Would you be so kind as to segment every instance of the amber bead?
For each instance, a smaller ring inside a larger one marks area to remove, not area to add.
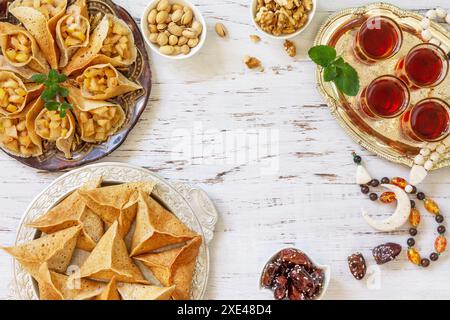
[[[421,218],[420,212],[415,208],[412,208],[410,212],[409,221],[412,226],[416,227],[420,224]]]
[[[387,204],[392,203],[397,200],[394,192],[385,192],[381,194],[380,199],[381,202]]]
[[[421,258],[419,252],[414,248],[409,248],[407,253],[408,257],[408,258],[412,263],[416,265],[420,265],[421,263]]]
[[[403,189],[405,189],[405,188],[408,184],[406,180],[402,178],[398,177],[394,177],[391,181],[392,184],[397,186]]]
[[[435,241],[435,248],[436,252],[440,254],[444,252],[446,250],[447,242],[446,238],[443,236],[438,236]]]
[[[431,199],[427,198],[424,202],[424,205],[427,211],[435,215],[439,214],[440,212],[439,206],[436,203],[436,202]]]

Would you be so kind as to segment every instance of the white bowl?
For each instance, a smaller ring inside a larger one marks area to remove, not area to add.
[[[299,251],[303,253],[307,256],[314,266],[320,269],[324,272],[324,282],[321,290],[319,294],[312,300],[322,300],[325,294],[328,289],[331,274],[331,270],[330,266],[318,264],[308,253],[302,250],[295,248],[283,248],[279,250],[274,254],[270,257],[264,266],[260,274],[259,280],[259,288],[262,292],[267,293],[269,299],[273,299],[273,290],[264,287],[261,283],[261,279],[265,269],[268,264],[274,261],[279,252],[284,249],[294,249]]]
[[[141,31],[147,44],[151,49],[151,50],[159,55],[169,59],[176,60],[181,60],[189,58],[196,54],[202,47],[206,39],[207,30],[205,21],[201,13],[197,8],[197,7],[190,2],[186,0],[169,0],[169,4],[179,4],[191,8],[194,14],[194,18],[198,21],[203,25],[203,29],[200,37],[198,45],[190,50],[189,54],[170,55],[166,55],[162,54],[159,50],[159,46],[150,42],[149,38],[150,32],[149,33],[147,18],[150,11],[156,7],[159,1],[160,0],[151,0],[149,4],[146,8],[142,16],[141,21]]]
[[[308,20],[306,24],[301,28],[295,32],[290,34],[277,36],[271,34],[263,30],[255,21],[256,13],[257,0],[252,0],[252,3],[250,7],[250,11],[251,19],[254,25],[259,32],[264,35],[270,38],[276,39],[280,39],[284,40],[293,38],[305,31],[313,19],[315,15],[317,6],[317,0],[312,0],[313,4],[313,8],[312,9],[308,14]]]

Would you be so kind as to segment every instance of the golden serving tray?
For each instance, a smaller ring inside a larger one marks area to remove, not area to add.
[[[315,45],[329,45],[335,47],[338,55],[340,55],[358,71],[362,89],[379,76],[387,74],[394,74],[396,65],[399,59],[407,54],[410,49],[417,44],[424,42],[420,35],[420,22],[425,17],[410,11],[406,11],[392,5],[384,3],[375,3],[363,7],[347,9],[333,15],[322,25],[315,40]],[[358,144],[381,157],[393,162],[403,164],[411,167],[414,163],[414,158],[426,143],[418,142],[404,136],[400,129],[401,116],[394,119],[388,119],[374,121],[365,116],[355,105],[355,97],[347,97],[340,93],[332,82],[324,82],[322,72],[322,68],[318,67],[316,74],[319,91],[325,98],[330,108],[331,112],[338,122]],[[352,48],[355,35],[365,17],[379,15],[390,17],[399,24],[403,32],[403,44],[398,53],[391,58],[371,65],[367,65],[360,62],[354,57]],[[450,101],[450,73],[440,85],[430,89],[422,89],[415,91],[411,91],[411,105],[427,97],[438,97],[445,101]],[[437,23],[432,22],[430,29],[433,37],[450,47],[450,35],[448,31]],[[434,169],[450,166],[450,150],[441,159],[435,166]]]

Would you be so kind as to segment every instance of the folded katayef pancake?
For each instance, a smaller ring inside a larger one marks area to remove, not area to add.
[[[81,140],[92,143],[99,143],[105,141],[110,136],[117,132],[117,131],[123,124],[125,120],[125,113],[121,106],[107,101],[100,101],[90,100],[83,98],[79,89],[71,88],[68,99],[73,106],[73,110],[78,122],[81,133]]]
[[[135,256],[170,245],[184,242],[198,236],[198,235],[181,222],[177,217],[163,207],[147,193],[140,192],[139,197],[135,231],[132,238],[131,251],[131,256]]]
[[[82,265],[79,273],[72,276],[75,278],[90,278],[102,280],[111,280],[114,276],[117,281],[135,283],[148,284],[138,267],[133,262],[128,253],[125,242],[119,233],[119,226],[117,221],[111,226],[100,240],[97,245]]]
[[[7,150],[10,153],[14,155],[27,158],[34,156],[38,156],[43,153],[42,142],[41,138],[36,134],[34,126],[34,121],[42,107],[43,103],[39,98],[37,100],[29,104],[23,111],[12,117],[0,116],[0,146]]]
[[[45,214],[26,226],[37,229],[48,234],[56,232],[78,224],[83,228],[78,238],[77,247],[86,251],[92,251],[104,233],[104,228],[102,220],[88,208],[76,189],[73,193]],[[102,179],[101,178],[97,178],[83,185],[80,189],[85,190],[91,190],[100,187]]]
[[[48,73],[49,69],[47,62],[36,41],[32,35],[27,30],[20,26],[11,24],[6,22],[0,22],[0,45],[4,58],[12,67],[23,68],[27,67],[35,71],[33,73]]]
[[[11,255],[30,273],[35,276],[40,266],[45,262],[48,264],[48,269],[59,272],[65,272],[70,262],[77,243],[78,236],[81,230],[81,226],[75,226],[49,235],[45,235],[35,240],[12,247],[3,247],[3,249]]]
[[[21,78],[24,83],[28,83],[32,81],[32,76],[37,72],[32,69],[28,67],[16,67],[11,65],[3,55],[0,55],[0,71],[5,71],[12,72]]]
[[[56,142],[57,149],[63,152],[66,158],[72,158],[72,149],[74,138],[76,122],[71,110],[67,110],[66,117],[61,118],[58,111],[53,111],[43,108],[40,112],[35,121],[35,125],[36,133],[43,139],[49,141]]]
[[[118,291],[116,277],[113,277],[106,286],[103,290],[98,296],[94,297],[95,300],[121,300],[121,298]]]
[[[120,233],[122,237],[126,236],[136,216],[139,191],[141,190],[146,193],[150,194],[156,184],[152,181],[147,182],[137,182],[118,185],[109,186],[87,191],[88,190],[80,190],[78,191],[89,208],[100,217],[107,225],[111,225],[118,220]]]
[[[101,64],[97,65],[94,65],[86,69],[77,79],[77,81],[80,85],[83,97],[95,100],[105,100],[122,95],[129,92],[141,89],[143,88],[141,86],[129,80],[114,67],[110,64]]]
[[[9,7],[9,12],[13,15],[20,21],[36,40],[50,65],[54,69],[58,69],[59,59],[59,52],[55,40],[55,31],[58,20],[64,15],[67,5],[67,0],[15,0]]]
[[[43,263],[40,267],[38,273],[35,278],[38,283],[40,300],[84,300],[91,299],[100,294],[104,290],[105,284],[103,283],[85,279],[71,279],[69,276],[49,270],[47,263]]]
[[[199,249],[202,243],[202,238],[199,236],[188,242],[185,246],[157,253],[151,253],[136,257],[135,258],[145,264],[151,271],[156,278],[165,286],[176,285],[175,290],[171,296],[176,300],[189,300],[190,296],[192,280],[194,272]]]
[[[0,115],[13,116],[20,113],[25,107],[27,103],[28,90],[20,78],[15,75],[14,73],[6,71],[0,71]]]
[[[162,287],[151,285],[146,285],[127,283],[119,283],[118,286],[118,290],[123,300],[170,300],[171,296],[175,289],[175,286],[167,287]]]
[[[117,67],[123,67],[131,65],[136,60],[137,52],[132,32],[128,25],[122,20],[110,14],[106,14],[91,35],[88,46],[80,49],[75,53],[67,66],[62,71],[67,75],[78,73],[83,69],[91,65],[109,63]]]
[[[87,46],[89,42],[90,29],[90,25],[86,2],[85,0],[77,0],[74,4],[68,7],[66,14],[58,22],[56,28],[56,36],[57,44],[60,50],[60,57],[59,66],[64,67],[68,64],[69,60],[78,49]]]

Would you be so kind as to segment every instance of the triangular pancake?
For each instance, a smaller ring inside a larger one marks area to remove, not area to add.
[[[134,258],[144,263],[152,272],[155,277],[165,286],[175,285],[176,287],[172,297],[176,300],[189,300],[190,298],[191,285],[199,249],[202,243],[202,238],[199,236],[188,242],[185,246],[157,253],[152,253],[139,256]]]
[[[101,239],[81,267],[80,272],[76,277],[86,278],[86,277],[103,280],[111,280],[114,276],[119,281],[123,282],[140,283],[148,283],[144,278],[138,267],[133,262],[129,255],[124,241],[119,233],[118,226],[118,222],[114,222]]]
[[[76,225],[82,226],[82,231],[78,239],[77,246],[79,248],[86,251],[92,251],[96,244],[100,239],[104,232],[103,221],[88,208],[76,190],[60,203],[44,215],[26,225],[29,227],[35,228],[46,233],[52,233]],[[98,178],[87,183],[80,188],[84,190],[91,190],[100,186],[102,179]]]
[[[122,283],[118,285],[118,290],[123,300],[170,300],[171,296],[175,289],[175,286],[167,287],[161,287],[150,285],[130,284],[126,283]]]
[[[39,295],[41,300],[69,300],[90,299],[101,293],[106,284],[90,280],[82,279],[78,279],[71,281],[70,277],[64,274],[57,273],[49,270],[48,266],[45,262],[39,269],[39,274],[36,278],[39,288]]]
[[[14,247],[4,247],[3,249],[10,254],[28,269],[38,268],[42,263],[47,262],[49,269],[59,272],[65,272],[71,260],[77,242],[78,236],[81,230],[81,226],[76,226],[62,230]]]
[[[154,182],[137,182],[135,183],[131,183],[111,186],[100,188],[93,190],[79,190],[79,193],[88,207],[106,223],[110,226],[116,219],[119,223],[120,236],[125,237],[128,232],[135,217],[137,209],[137,204],[138,190],[141,190],[146,193],[151,193],[155,184]]]
[[[138,210],[136,218],[136,228],[132,239],[131,252],[131,256],[134,256],[152,251],[172,244],[181,243],[191,239],[198,235],[182,223],[178,218],[163,207],[155,200],[147,194],[141,192],[139,196],[138,206]]]
[[[121,300],[121,298],[118,291],[116,279],[117,278],[113,277],[108,284],[104,289],[102,293],[96,297],[95,296],[95,300]]]

